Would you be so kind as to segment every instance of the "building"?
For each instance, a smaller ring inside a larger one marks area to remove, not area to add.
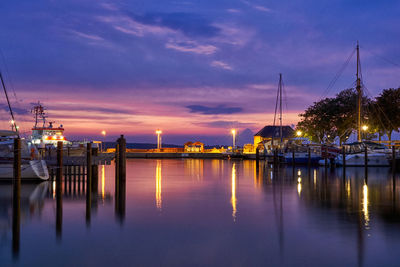
[[[258,147],[261,144],[266,143],[270,145],[271,147],[272,143],[272,139],[274,139],[274,145],[279,145],[281,140],[280,139],[280,126],[266,126],[263,128],[254,135],[254,147]],[[295,131],[289,126],[282,126],[282,133],[283,143],[285,143],[290,139],[294,137],[295,137]]]
[[[196,153],[204,152],[204,144],[200,142],[188,142],[184,144],[184,151],[187,152],[198,152]]]

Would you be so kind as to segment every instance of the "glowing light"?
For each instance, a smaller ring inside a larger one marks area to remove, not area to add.
[[[368,126],[367,125],[363,125],[362,128],[363,131],[367,131],[368,130]]]
[[[161,137],[162,131],[159,129],[156,130],[157,138],[157,149],[161,149]]]
[[[106,136],[106,131],[104,130],[100,132],[102,133],[101,134],[104,136]]]
[[[299,177],[297,181],[299,182],[297,183],[301,183],[301,177]]]
[[[233,149],[235,149],[236,143],[236,133],[237,133],[236,129],[232,129],[231,132],[233,136]]]
[[[16,121],[12,120],[11,119],[10,124],[14,124],[15,122]]]
[[[297,174],[299,175],[297,176],[301,176],[301,170],[298,170]]]
[[[363,198],[362,202],[363,210],[362,209],[364,216],[366,230],[367,229],[369,228],[369,213],[368,208],[369,204],[368,199],[368,188],[367,184],[364,184],[363,187]]]
[[[296,134],[299,138],[302,134],[302,131],[298,130],[297,129]]]
[[[297,191],[299,196],[301,195],[302,187],[301,183],[298,183],[297,187]]]
[[[161,164],[161,160],[157,160],[156,171],[156,205],[157,209],[161,210],[162,206],[162,194],[161,196],[162,190],[162,185]]]
[[[232,216],[234,221],[236,221],[236,216],[237,210],[236,203],[237,205],[236,192],[236,166],[234,162],[233,164],[232,169],[232,173],[231,190],[231,196],[232,212]]]
[[[101,188],[102,200],[106,199],[105,198],[105,167],[103,164],[102,166],[101,181],[102,185],[101,183]]]

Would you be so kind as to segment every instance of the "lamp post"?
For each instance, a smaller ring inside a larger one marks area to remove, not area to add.
[[[301,130],[297,130],[296,133],[297,137],[301,137],[302,135],[302,131]]]
[[[157,149],[160,150],[161,148],[161,137],[162,131],[159,129],[156,130],[157,138]]]
[[[369,127],[367,126],[369,125],[364,125],[360,128],[362,128],[362,131],[366,133]],[[365,133],[364,136],[365,138]]]
[[[233,152],[235,150],[236,144],[236,131],[237,130],[233,129],[231,131],[233,138]]]
[[[104,150],[103,142],[104,144],[105,142],[106,132],[104,129],[101,133],[103,136],[103,140],[101,148],[102,153]]]

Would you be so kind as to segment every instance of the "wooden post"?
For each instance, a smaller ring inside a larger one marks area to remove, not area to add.
[[[126,176],[126,141],[123,135],[120,135],[122,136],[118,139],[119,145],[119,172],[120,178],[125,180]]]
[[[21,183],[21,138],[14,138],[14,160],[13,183],[13,210],[12,217],[12,246],[13,256],[18,258],[20,247],[20,205]]]
[[[57,144],[57,175],[56,179],[60,181],[62,180],[63,170],[63,142],[61,141],[60,140]]]
[[[295,165],[295,150],[293,146],[292,151],[292,162],[294,168]]]
[[[312,148],[308,147],[308,168],[312,167],[311,166],[311,149]]]
[[[392,171],[394,172],[396,169],[396,154],[395,147],[396,146],[392,145]]]
[[[119,143],[117,142],[115,150],[115,180],[119,179],[119,163],[120,159],[119,150]]]
[[[63,215],[62,208],[62,185],[63,163],[63,143],[64,142],[60,141],[57,144],[57,164],[56,185],[56,236],[59,241],[61,239],[62,229],[62,219]]]
[[[346,153],[345,146],[343,146],[342,149],[342,162],[343,168],[346,168]]]
[[[86,170],[87,173],[86,178],[86,225],[89,226],[91,221],[91,206],[92,198],[91,200],[92,194],[92,145],[89,141],[89,143],[87,143],[87,147]]]
[[[366,145],[365,148],[364,153],[365,155],[364,160],[364,164],[367,169],[368,165],[368,149]]]
[[[259,149],[257,146],[256,151],[256,160],[258,164],[259,158]]]
[[[325,168],[327,168],[328,164],[327,165],[328,155],[328,149],[326,145],[324,149],[325,151],[325,156],[324,159],[325,157],[324,165],[325,163]]]

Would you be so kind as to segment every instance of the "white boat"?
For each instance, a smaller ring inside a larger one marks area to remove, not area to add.
[[[24,139],[21,139],[21,158],[22,162],[21,167],[21,179],[32,179],[47,180],[49,179],[49,175],[46,162],[40,158],[39,154],[35,146]],[[14,138],[17,137],[17,133],[13,131],[5,130],[0,130],[0,180],[9,179],[13,179],[13,161],[14,153],[13,149],[14,145]]]
[[[361,167],[365,166],[365,147],[367,147],[367,162],[368,166],[390,166],[390,162],[391,150],[383,145],[376,143],[368,141],[358,142],[346,145],[344,145],[346,150],[345,161],[346,166],[361,166]],[[343,164],[343,154],[339,154],[335,160],[337,165],[342,166]]]

